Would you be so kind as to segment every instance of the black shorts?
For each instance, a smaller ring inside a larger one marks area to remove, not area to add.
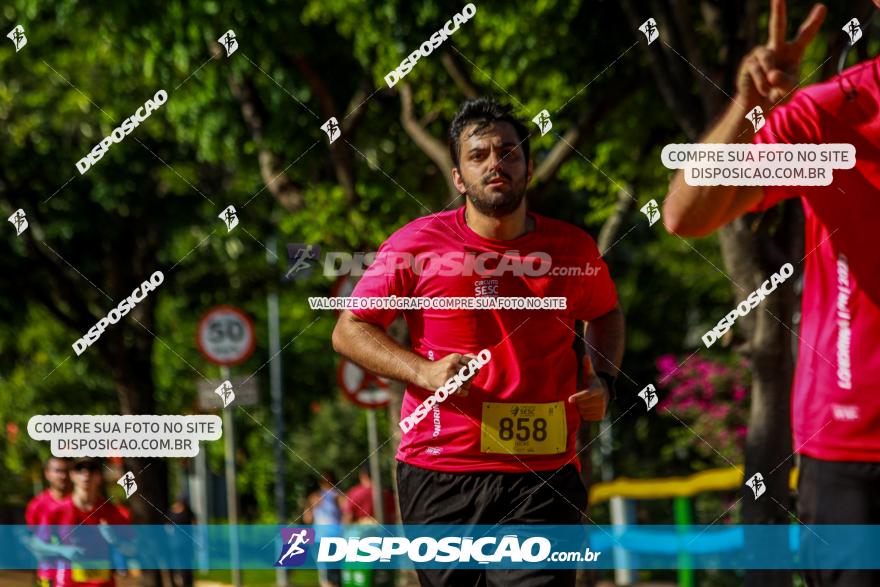
[[[587,504],[587,492],[575,467],[569,464],[555,471],[519,473],[480,472],[450,473],[427,470],[398,461],[397,478],[402,520],[404,524],[442,524],[483,525],[508,524],[537,525],[582,524]],[[515,585],[519,587],[558,586],[575,586],[576,569],[449,569],[417,570],[421,585],[426,587],[443,586],[466,587]]]
[[[808,525],[829,524],[880,524],[880,462],[860,462],[826,461],[801,455],[798,488],[798,512],[801,522]],[[880,570],[811,570],[803,573],[808,587],[880,587]],[[802,532],[804,553],[807,561],[816,556],[811,551],[811,541],[819,539],[808,532]]]

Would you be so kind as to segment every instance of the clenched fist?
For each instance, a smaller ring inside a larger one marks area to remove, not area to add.
[[[583,379],[585,389],[579,391],[568,398],[568,402],[575,404],[583,420],[588,421],[601,421],[604,417],[610,398],[610,391],[604,381],[595,374],[590,357],[585,355],[583,361]]]
[[[420,379],[424,382],[423,387],[430,390],[434,390],[445,385],[449,379],[466,367],[470,361],[477,359],[476,355],[470,354],[452,353],[436,361],[428,362],[423,368],[420,374]],[[473,379],[469,379],[454,393],[462,397],[468,397],[470,385]]]

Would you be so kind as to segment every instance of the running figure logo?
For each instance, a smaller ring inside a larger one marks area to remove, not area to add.
[[[320,128],[327,134],[330,145],[341,135],[341,131],[336,118],[331,116]]]
[[[659,207],[655,199],[651,199],[647,204],[640,209],[646,216],[649,222],[649,226],[652,226],[660,217],[660,212]]]
[[[24,29],[21,25],[17,25],[6,35],[14,44],[16,51],[16,53],[27,44],[27,39],[24,33]]]
[[[15,226],[17,236],[21,235],[28,227],[28,223],[23,209],[19,209],[9,217],[8,220],[10,222]]]
[[[231,230],[237,226],[239,222],[234,206],[230,205],[217,217],[223,220],[227,227],[227,232],[231,232]]]
[[[756,500],[766,491],[766,487],[762,476],[760,472],[756,472],[745,484],[747,486],[751,488],[753,492],[755,500]]]
[[[235,394],[233,390],[231,382],[229,380],[225,380],[214,392],[222,399],[224,408],[228,407],[228,406],[235,398]]]
[[[649,384],[637,394],[640,397],[645,401],[648,412],[657,404],[658,400],[658,396],[655,391],[653,384]]]
[[[850,40],[850,45],[854,45],[862,36],[862,28],[857,18],[852,18],[842,29],[848,36]]]
[[[756,106],[744,117],[752,123],[755,133],[757,133],[764,125],[766,121],[762,110],[760,106]]]
[[[320,251],[320,246],[304,243],[294,243],[287,245],[289,267],[287,272],[283,277],[283,282],[294,281],[307,277],[311,275],[314,263],[318,262]]]
[[[285,544],[282,553],[275,566],[286,567],[294,567],[301,566],[305,561],[307,555],[308,545],[314,543],[314,529],[310,528],[281,528],[282,539]]]
[[[548,131],[552,129],[552,122],[548,112],[545,108],[537,115],[532,119],[534,123],[538,126],[541,132],[541,136],[544,136]]]
[[[649,46],[655,39],[659,38],[659,30],[656,24],[656,22],[653,18],[649,18],[638,28],[646,37]]]
[[[117,482],[125,491],[125,497],[128,498],[137,491],[138,487],[133,473],[131,471],[127,471]]]
[[[231,29],[218,39],[218,43],[219,43],[224,47],[226,54],[227,58],[237,50],[238,46],[237,40],[234,31]]]

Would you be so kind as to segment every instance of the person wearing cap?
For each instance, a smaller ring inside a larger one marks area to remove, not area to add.
[[[59,564],[52,584],[58,587],[116,587],[110,562],[111,555],[108,541],[125,554],[133,554],[130,545],[120,539],[124,533],[114,533],[109,530],[108,525],[126,525],[130,523],[127,511],[106,498],[104,491],[103,460],[96,458],[77,458],[73,462],[69,471],[73,489],[72,493],[54,507],[40,520],[42,541],[48,542],[53,536],[57,537],[62,546],[74,547],[67,552],[68,557]],[[101,539],[81,526],[98,525]]]

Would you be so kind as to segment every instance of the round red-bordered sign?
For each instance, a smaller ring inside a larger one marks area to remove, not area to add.
[[[391,396],[387,390],[390,386],[388,381],[370,373],[354,363],[343,358],[340,362],[337,372],[337,380],[346,398],[361,407],[369,409],[376,409],[384,407],[390,402]]]
[[[198,349],[208,360],[217,365],[232,366],[242,363],[250,357],[256,347],[256,338],[253,323],[249,316],[239,309],[228,305],[220,305],[212,308],[203,315],[197,326],[196,341]]]

